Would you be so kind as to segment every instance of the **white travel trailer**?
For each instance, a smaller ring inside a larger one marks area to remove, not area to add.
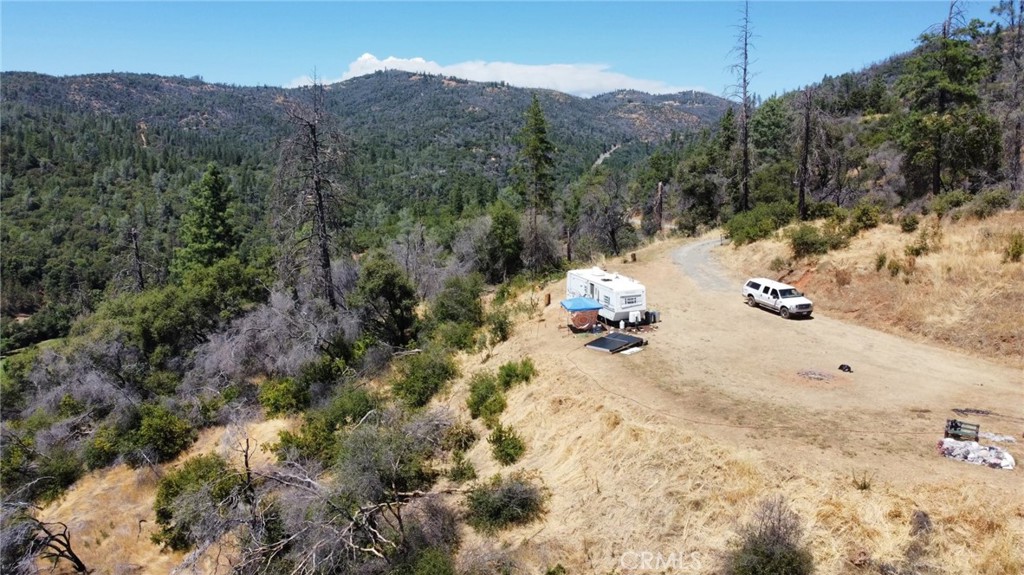
[[[566,290],[566,298],[583,297],[595,300],[603,306],[598,312],[599,316],[610,322],[625,321],[636,324],[646,320],[647,303],[645,286],[634,279],[614,273],[607,272],[597,267],[586,269],[567,271]]]

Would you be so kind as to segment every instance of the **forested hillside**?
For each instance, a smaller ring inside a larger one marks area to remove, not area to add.
[[[954,11],[908,55],[764,100],[751,95],[736,103],[698,92],[659,97],[625,91],[584,99],[553,92],[398,72],[382,72],[332,85],[293,89],[223,86],[192,79],[125,74],[55,77],[20,72],[0,75],[0,179],[2,303],[2,572],[28,572],[46,542],[62,548],[59,530],[38,521],[32,505],[56,499],[84,473],[118,464],[160,470],[195,442],[199,430],[267,417],[296,417],[299,423],[272,446],[274,470],[254,475],[243,441],[244,463],[203,455],[161,475],[152,540],[174,551],[205,550],[229,540],[239,572],[453,573],[461,516],[428,494],[443,476],[458,484],[476,476],[462,455],[478,439],[470,424],[431,406],[431,398],[458,374],[457,351],[491,349],[509,338],[521,309],[512,296],[530,281],[668,233],[694,234],[721,225],[737,245],[766,237],[799,220],[789,238],[795,259],[828,252],[885,218],[915,232],[920,213],[979,218],[1021,206],[1024,88],[1024,43],[1019,6],[1006,2],[990,23],[960,21]],[[484,535],[542,514],[544,493],[524,474],[478,482],[467,494],[468,523]],[[474,379],[468,409],[487,428],[496,461],[511,465],[525,449],[515,430],[500,423],[505,391],[535,376],[529,357]],[[1024,232],[1009,239],[1005,261],[1018,262],[1024,252]],[[930,249],[931,232],[921,229],[920,249]]]
[[[34,314],[40,337],[62,334],[71,316],[93,307],[110,281],[126,271],[125,255],[136,244],[157,284],[165,280],[187,189],[212,160],[230,177],[236,201],[235,224],[245,232],[244,257],[254,257],[266,242],[266,201],[270,197],[288,127],[283,102],[301,91],[214,85],[191,79],[119,74],[61,78],[10,72],[2,77],[3,233],[3,315]],[[325,108],[336,120],[350,150],[348,168],[350,248],[365,249],[392,234],[403,208],[416,220],[429,220],[430,227],[450,227],[464,213],[481,213],[509,183],[518,132],[531,92],[515,88],[397,72],[382,72],[325,88]],[[647,146],[718,120],[729,102],[703,93],[666,97],[619,93],[586,100],[550,92],[539,92],[557,149],[555,174],[561,187],[585,171],[604,150],[623,144],[615,159],[640,157]]]

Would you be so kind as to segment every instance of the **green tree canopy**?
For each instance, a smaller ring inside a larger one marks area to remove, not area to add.
[[[971,186],[970,180],[979,172],[994,172],[998,167],[1000,151],[1000,137],[998,125],[980,106],[979,84],[989,72],[988,64],[972,40],[981,33],[979,21],[965,25],[958,25],[953,10],[938,33],[923,34],[920,39],[921,47],[906,63],[906,71],[897,84],[897,91],[910,108],[898,129],[897,142],[905,156],[903,168],[911,197],[919,197],[927,193],[937,194],[952,187]]]
[[[190,268],[207,266],[232,254],[238,246],[239,238],[231,223],[231,205],[232,196],[228,183],[216,164],[210,162],[201,180],[191,186],[188,196],[188,209],[182,217],[180,235],[183,245],[175,250],[174,271],[180,275]]]
[[[360,309],[365,329],[372,335],[389,344],[399,346],[406,345],[414,339],[416,334],[416,321],[415,308],[417,301],[415,289],[402,269],[389,254],[379,251],[370,253],[363,262],[355,288],[349,298],[350,304]]]

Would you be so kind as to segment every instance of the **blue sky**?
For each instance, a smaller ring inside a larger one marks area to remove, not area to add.
[[[385,68],[436,73],[485,81],[504,81],[518,86],[550,88],[585,96],[626,88],[661,93],[695,89],[726,96],[736,79],[730,68],[742,3],[721,1],[573,2],[240,2],[218,1],[190,2],[20,2],[3,0],[0,6],[0,69],[62,75],[117,71],[203,77],[206,81],[242,85],[294,86],[303,83],[314,73],[325,82],[334,82]],[[917,37],[945,17],[949,2],[919,1],[752,1],[749,9],[754,32],[751,90],[763,96],[798,88],[914,48]],[[991,2],[967,2],[968,16],[991,20]]]

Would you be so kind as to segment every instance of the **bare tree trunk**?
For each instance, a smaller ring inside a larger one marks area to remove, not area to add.
[[[803,221],[807,220],[808,215],[807,210],[806,191],[808,176],[808,168],[810,147],[811,123],[811,113],[813,93],[811,87],[806,87],[804,93],[804,106],[803,147],[801,157],[799,183],[798,210],[800,219]]]
[[[76,573],[89,573],[88,568],[72,549],[68,527],[63,523],[45,523],[35,520],[39,531],[34,542],[41,558],[51,560],[55,562],[61,559],[66,560],[72,564]],[[60,533],[52,529],[53,526],[60,526]]]
[[[750,95],[749,91],[750,81],[749,59],[751,46],[752,30],[749,15],[749,1],[745,1],[735,51],[738,57],[738,62],[733,66],[733,70],[738,74],[738,84],[736,88],[741,100],[740,114],[739,118],[740,130],[741,164],[741,193],[739,203],[739,211],[747,211],[749,207],[750,153],[749,144]]]
[[[659,180],[657,188],[654,210],[654,218],[657,225],[657,231],[661,232],[663,228],[663,205],[664,183]]]
[[[325,107],[324,86],[316,81],[312,87],[309,105],[289,104],[286,110],[289,119],[295,127],[295,134],[289,142],[282,160],[282,187],[285,194],[291,196],[288,201],[297,204],[294,209],[299,213],[299,221],[290,224],[300,226],[304,223],[312,223],[312,261],[314,282],[319,284],[318,291],[332,309],[337,309],[339,305],[331,271],[331,234],[330,211],[337,200],[334,178],[341,169],[345,158],[340,135],[331,130]]]
[[[139,233],[137,228],[132,227],[129,234],[132,244],[133,263],[132,267],[135,280],[136,290],[140,292],[145,290],[145,282],[142,267],[142,263],[140,255],[139,240]]]

